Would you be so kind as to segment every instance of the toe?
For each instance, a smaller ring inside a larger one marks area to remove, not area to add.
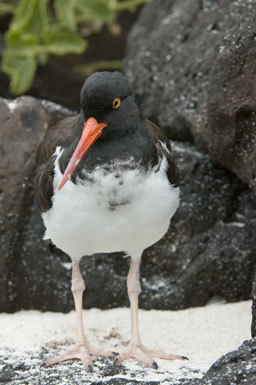
[[[136,348],[132,353],[132,358],[134,358],[144,364],[149,367],[156,368],[155,365],[157,366],[157,365],[149,355],[144,352],[141,348]]]
[[[97,349],[90,347],[88,349],[89,353],[91,356],[100,357],[105,357],[114,358],[118,353],[111,352],[109,351],[105,351],[101,349]]]
[[[93,371],[92,359],[91,358],[88,354],[81,354],[79,357],[79,358],[82,362],[85,369],[89,372]]]
[[[71,350],[63,354],[57,356],[53,358],[46,361],[45,366],[46,367],[48,367],[55,364],[76,358],[76,350],[74,349]]]
[[[51,359],[47,361],[46,360],[45,367],[47,367],[59,363],[70,360],[77,359],[81,360],[86,370],[90,371],[89,365],[93,366],[92,365],[92,361],[90,355],[89,355],[85,346],[79,346]]]
[[[125,360],[131,358],[136,360],[154,369],[158,369],[158,365],[157,364],[153,359],[154,358],[158,358],[168,360],[177,360],[181,359],[183,360],[187,360],[188,358],[184,356],[172,354],[168,354],[161,351],[154,351],[145,347],[141,345],[135,346],[129,345],[126,351],[123,353],[115,357],[114,362],[115,364],[120,363],[121,363]]]
[[[188,359],[187,357],[179,355],[173,354],[169,354],[162,351],[156,351],[143,347],[143,351],[151,357],[154,358],[158,358],[168,360],[183,360]]]
[[[119,355],[115,356],[114,361],[115,364],[120,364],[125,360],[131,357],[131,355],[130,351],[127,351],[121,354],[117,354]]]

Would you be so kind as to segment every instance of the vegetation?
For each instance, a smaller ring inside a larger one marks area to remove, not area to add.
[[[36,70],[39,65],[45,65],[49,59],[49,55],[64,55],[69,53],[80,54],[86,50],[87,44],[86,36],[101,29],[105,23],[113,33],[118,33],[119,27],[116,20],[119,12],[125,10],[132,10],[148,0],[44,0],[3,0],[0,5],[0,14],[5,13],[12,13],[13,16],[5,36],[6,48],[2,61],[2,69],[10,78],[10,92],[14,94],[21,94],[25,92],[32,86]],[[115,63],[110,62],[110,68]]]

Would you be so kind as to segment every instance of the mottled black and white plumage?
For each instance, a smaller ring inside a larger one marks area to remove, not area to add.
[[[51,239],[54,244],[71,256],[73,263],[77,264],[82,256],[87,256],[101,252],[106,253],[123,251],[138,265],[143,250],[161,239],[168,229],[170,221],[178,206],[179,201],[178,174],[171,152],[170,143],[155,124],[142,119],[129,83],[124,76],[117,72],[102,72],[93,74],[86,80],[81,92],[81,111],[78,116],[64,119],[48,132],[38,150],[35,177],[35,191],[46,229],[45,237]],[[60,182],[82,134],[84,124],[92,117],[100,123],[107,123],[101,135],[90,147],[73,173],[62,188],[58,189]],[[112,107],[114,98],[121,99],[119,108]]]

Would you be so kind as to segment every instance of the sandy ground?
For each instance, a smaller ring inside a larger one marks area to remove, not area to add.
[[[189,357],[189,361],[167,361],[156,359],[160,370],[147,369],[147,379],[159,381],[163,384],[166,378],[200,378],[212,364],[216,360],[222,355],[237,348],[245,340],[250,338],[251,308],[251,301],[230,304],[216,303],[204,307],[194,308],[178,311],[159,311],[155,310],[147,311],[140,310],[140,326],[142,341],[148,347],[155,349],[161,349],[170,353],[177,353]],[[46,358],[52,357],[57,353],[67,350],[67,345],[72,345],[75,338],[75,316],[74,312],[67,314],[47,312],[43,313],[36,311],[21,311],[14,314],[0,314],[0,357],[8,357],[8,362],[14,362],[21,359],[29,362],[31,356],[36,357],[45,352]],[[84,312],[84,322],[91,343],[108,350],[121,352],[129,341],[130,329],[130,319],[129,308],[118,308],[109,310],[90,309]],[[129,360],[123,366],[135,373],[136,379],[140,379],[141,365]],[[100,364],[92,375],[96,378],[100,371]],[[62,365],[69,365],[71,371],[73,363],[67,363],[57,366],[61,369]],[[4,365],[4,359],[0,364],[0,371]],[[40,366],[40,360],[36,363]],[[142,379],[145,380],[145,372]]]

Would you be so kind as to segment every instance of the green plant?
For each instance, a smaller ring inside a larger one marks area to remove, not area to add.
[[[6,48],[2,61],[2,70],[10,76],[10,92],[14,94],[21,94],[25,92],[32,86],[36,70],[39,65],[44,65],[48,62],[49,55],[64,55],[69,53],[82,54],[88,45],[85,36],[93,32],[100,30],[104,24],[108,25],[112,32],[118,32],[118,26],[116,22],[116,18],[119,12],[127,9],[132,10],[148,0],[52,0],[13,0],[11,1],[4,1],[0,6],[0,12],[12,12],[13,16],[8,30],[5,36]]]
[[[7,13],[13,13],[15,12],[15,8],[17,4],[18,0],[2,0],[0,3],[0,16]]]

